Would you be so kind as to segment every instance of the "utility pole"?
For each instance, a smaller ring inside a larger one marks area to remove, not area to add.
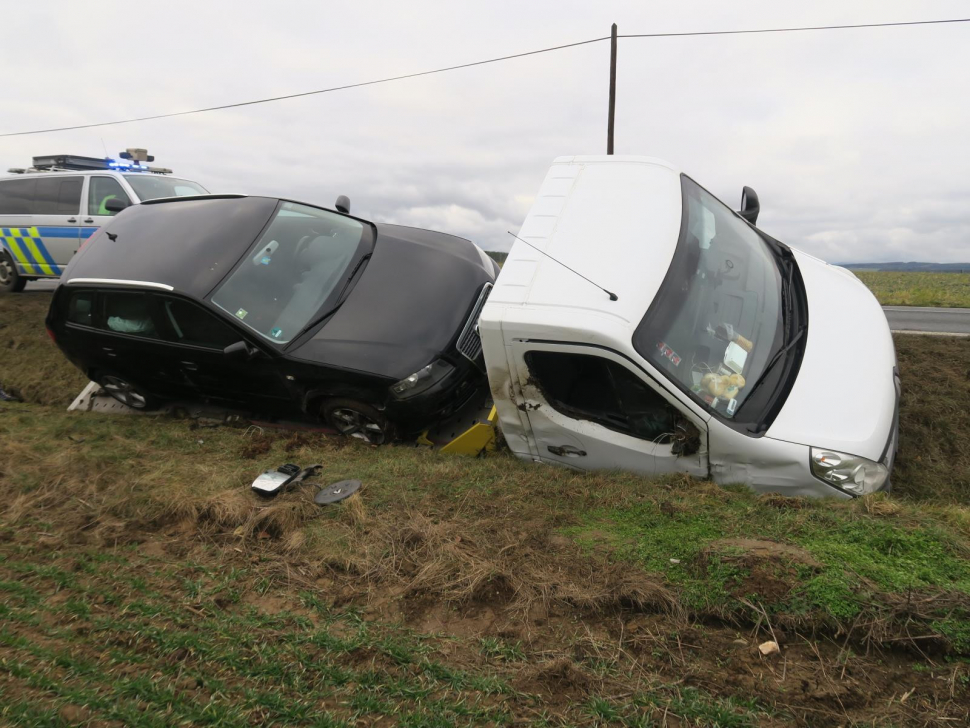
[[[607,155],[613,155],[614,151],[614,131],[615,109],[616,75],[617,49],[617,25],[613,23],[611,33],[611,51],[610,74],[609,97],[608,128],[607,151]]]

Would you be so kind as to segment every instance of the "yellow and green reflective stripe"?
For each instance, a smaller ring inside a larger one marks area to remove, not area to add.
[[[18,243],[18,238],[7,234],[10,231],[4,231],[2,236],[5,247],[7,247],[13,256],[15,261],[19,266],[24,274],[31,275],[36,275],[37,273],[34,269],[30,261]]]
[[[0,229],[0,236],[22,268],[24,273],[28,275],[35,275],[42,274],[50,276],[58,276],[59,272],[55,267],[52,259],[44,246],[37,227],[33,226],[28,228],[14,228]]]

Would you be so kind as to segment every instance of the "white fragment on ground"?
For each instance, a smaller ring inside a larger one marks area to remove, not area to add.
[[[777,642],[770,640],[759,645],[759,649],[762,655],[767,656],[778,653],[780,652],[780,648]]]
[[[681,563],[681,559],[671,558],[669,560],[671,564],[679,564]]]

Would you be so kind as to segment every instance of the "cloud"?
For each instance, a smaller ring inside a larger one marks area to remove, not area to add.
[[[970,100],[961,88],[970,57],[966,25],[777,35],[620,40],[616,151],[667,158],[732,206],[746,183],[758,190],[762,203],[761,225],[775,237],[832,261],[933,260],[970,262],[970,137]],[[4,10],[6,37],[45,37],[42,52],[18,53],[0,79],[5,105],[0,132],[56,126],[201,107],[407,73],[604,35],[615,20],[621,33],[888,21],[963,15],[961,2],[922,3],[894,1],[731,4],[706,0],[673,6],[611,2],[357,3],[343,5],[279,0],[270,6],[224,2],[62,3],[55,12],[43,4],[18,3]],[[437,75],[221,112],[54,134],[0,139],[0,164],[23,167],[34,154],[65,152],[98,155],[136,145],[150,148],[160,163],[217,191],[280,195],[328,206],[345,193],[359,216],[437,228],[503,251],[524,217],[551,161],[559,155],[601,153],[605,150],[608,42]]]

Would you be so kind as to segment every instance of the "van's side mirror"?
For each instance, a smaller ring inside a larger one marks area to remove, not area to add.
[[[105,201],[104,206],[107,211],[117,213],[127,208],[128,204],[126,200],[117,197],[113,197]]]
[[[750,187],[744,185],[742,194],[741,207],[739,211],[740,216],[753,225],[756,223],[760,210],[759,198],[756,192]]]
[[[226,347],[223,351],[224,355],[230,358],[245,360],[249,360],[255,357],[260,351],[244,341],[239,341]]]

